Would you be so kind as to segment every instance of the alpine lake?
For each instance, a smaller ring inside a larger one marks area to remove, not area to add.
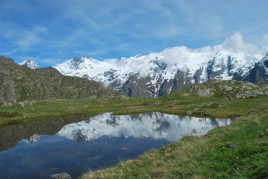
[[[67,172],[75,179],[85,172],[98,170],[116,165],[119,161],[134,159],[140,155],[152,149],[156,149],[179,140],[186,136],[199,136],[204,135],[214,128],[229,125],[234,119],[203,118],[173,115],[157,112],[146,113],[127,115],[114,115],[111,113],[104,113],[93,117],[54,119],[34,121],[22,124],[18,124],[0,128],[0,178],[17,179],[46,179],[51,175],[56,173]]]

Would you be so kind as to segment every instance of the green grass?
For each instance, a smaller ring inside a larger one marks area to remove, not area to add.
[[[41,119],[50,118],[61,117],[73,115],[93,115],[109,111],[113,112],[116,114],[125,114],[155,111],[184,115],[220,117],[240,116],[256,110],[256,105],[259,109],[268,110],[268,97],[261,97],[249,99],[230,100],[223,98],[214,98],[182,97],[173,95],[173,96],[158,98],[155,99],[151,98],[123,98],[118,97],[114,98],[93,100],[94,99],[74,100],[61,100],[47,101],[24,105],[4,106],[0,106],[0,126],[1,126]]]

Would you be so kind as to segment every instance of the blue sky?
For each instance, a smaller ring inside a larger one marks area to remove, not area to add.
[[[267,12],[268,4],[267,0],[190,0],[0,0],[0,55],[11,57],[18,61],[20,61],[26,58],[31,58],[44,66],[56,64],[75,56],[90,56],[99,59],[125,57],[162,50],[169,47],[183,45],[193,48],[209,45],[219,44],[225,39],[233,34],[238,32],[242,34],[245,39],[258,46],[267,45],[268,39],[268,16]]]

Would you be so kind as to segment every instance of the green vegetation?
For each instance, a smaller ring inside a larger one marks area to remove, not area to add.
[[[0,106],[0,126],[1,126],[42,119],[70,116],[93,115],[109,111],[118,114],[125,114],[146,112],[153,111],[164,112],[173,114],[216,117],[229,117],[240,116],[261,110],[263,112],[268,112],[268,97],[264,96],[248,99],[240,99],[230,100],[227,98],[209,97],[211,98],[203,97],[186,97],[175,95],[170,96],[153,99],[154,98],[136,98],[116,97],[103,99],[67,100],[59,100],[47,101],[25,104],[18,104],[11,106]]]
[[[171,144],[160,149],[153,150],[144,154],[137,159],[136,160],[124,161],[114,167],[94,172],[89,172],[81,177],[82,179],[93,178],[197,178],[263,178],[267,177],[268,151],[268,119],[267,121],[268,115],[263,115],[253,114],[249,116],[240,118],[230,126],[215,129],[205,136],[199,137],[186,137],[181,141]]]
[[[230,96],[220,95],[217,88],[217,95],[206,97],[202,97],[192,94],[186,96],[191,88],[187,88],[183,90],[166,97],[154,98],[138,98],[116,97],[94,99],[68,100],[61,100],[47,101],[30,104],[19,104],[12,106],[0,106],[0,126],[40,119],[53,118],[78,115],[93,115],[109,111],[119,114],[137,113],[151,111],[156,111],[184,115],[219,117],[237,117],[235,122],[232,125],[215,129],[205,136],[199,137],[186,137],[181,141],[169,145],[159,149],[148,152],[134,160],[120,162],[117,166],[99,171],[85,173],[81,178],[188,178],[266,178],[268,174],[268,96],[264,96],[250,97],[246,99]]]

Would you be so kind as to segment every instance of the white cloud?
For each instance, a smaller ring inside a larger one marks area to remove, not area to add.
[[[14,51],[17,55],[29,53],[37,54],[38,50],[42,49],[42,55],[68,58],[73,55],[92,55],[97,56],[101,55],[106,56],[111,55],[111,57],[118,56],[122,53],[132,55],[136,53],[146,53],[150,51],[167,48],[169,44],[175,45],[180,44],[195,47],[207,44],[212,45],[221,41],[234,32],[241,32],[251,39],[255,38],[259,40],[250,40],[259,47],[265,47],[268,51],[268,34],[261,38],[266,29],[267,23],[260,17],[262,26],[260,26],[258,20],[249,23],[243,15],[250,10],[239,7],[246,3],[230,2],[214,2],[210,0],[199,1],[179,0],[118,0],[114,1],[108,0],[58,0],[54,2],[51,0],[44,1],[38,0],[38,3],[23,2],[19,2],[15,0],[3,0],[7,3],[4,3],[0,0],[0,27],[0,31],[3,41],[7,43],[7,47],[0,50],[12,55],[12,49],[17,49],[18,52]],[[245,41],[242,37],[237,34],[225,41],[225,45],[229,48],[235,50],[241,49],[253,51],[257,49]],[[17,15],[24,11],[27,15],[36,14],[36,17],[32,16],[33,26],[32,30],[28,28],[25,23],[22,23],[20,18],[5,21],[5,16],[9,14],[11,11]],[[39,25],[39,18],[49,22],[46,27]],[[233,12],[235,17],[229,17],[228,12]],[[253,15],[257,17],[257,12],[250,11]],[[36,13],[41,6],[40,13]],[[41,44],[45,44],[45,46],[38,46]]]
[[[86,34],[87,34],[85,29],[77,29],[65,39],[61,41],[60,41],[53,45],[56,45],[56,47],[61,47],[65,48],[69,46],[74,45],[78,43],[79,43],[79,39],[83,38],[87,38]]]
[[[18,63],[22,63],[22,61],[29,59],[33,60],[33,61],[38,63],[39,66],[40,64],[40,63],[44,65],[44,63],[46,67],[47,66],[53,65],[59,63],[65,59],[49,58],[44,58],[37,56],[20,56],[15,58]]]
[[[268,52],[268,32],[266,35],[265,33],[262,41],[261,40],[261,45],[263,49],[267,52]]]
[[[16,45],[20,48],[26,49],[32,46],[37,44],[42,41],[41,34],[47,31],[47,28],[43,26],[35,26],[34,28],[28,31],[24,31],[20,36],[19,40],[17,40],[15,41]]]
[[[43,58],[45,59],[41,59],[37,61],[48,65],[53,65],[61,62],[62,60],[62,59],[48,58]]]
[[[161,27],[157,29],[155,29],[152,33],[153,36],[160,39],[172,38],[180,35],[183,34],[184,30],[183,32],[182,28],[178,27],[174,25],[166,25],[168,26]]]
[[[213,39],[226,36],[226,33],[229,29],[224,28],[224,22],[221,16],[216,14],[211,14],[211,12],[202,10],[200,7],[196,6],[196,4],[191,2],[192,1],[184,0],[176,0],[176,4],[178,8],[180,13],[182,13],[183,20],[185,21],[183,28],[186,30],[184,32],[189,35],[187,36],[194,34],[198,34],[199,38],[201,37],[205,39]]]
[[[8,56],[13,54],[17,52],[17,49],[13,49],[9,51],[0,51],[0,55],[3,55]]]
[[[243,51],[249,53],[254,53],[262,51],[254,45],[249,43],[245,41],[243,35],[240,33],[235,33],[235,34],[228,38],[224,41],[223,46],[224,47],[231,50],[235,52]]]

